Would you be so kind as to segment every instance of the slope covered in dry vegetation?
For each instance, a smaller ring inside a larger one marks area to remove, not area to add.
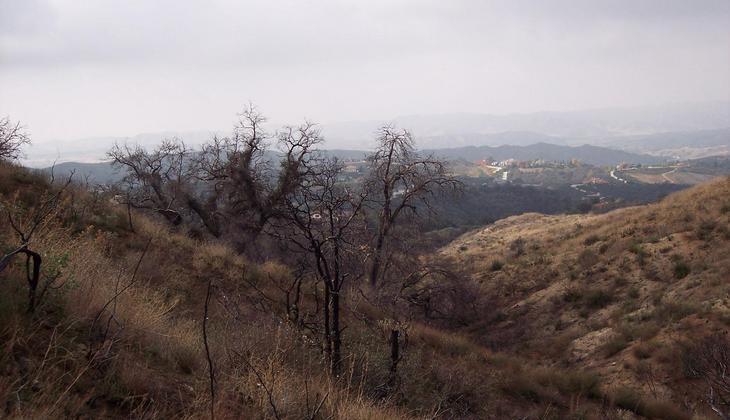
[[[692,368],[699,354],[716,346],[718,355],[712,363],[719,370],[726,368],[728,331],[730,324],[730,179],[724,178],[673,194],[656,204],[617,210],[601,215],[550,216],[529,214],[509,218],[463,236],[442,250],[442,254],[455,260],[480,288],[495,303],[493,315],[468,327],[471,336],[486,347],[555,365],[591,370],[600,376],[605,389],[612,389],[629,400],[625,405],[647,405],[652,401],[673,401],[677,413],[702,413],[712,419],[710,399],[716,408],[722,406],[717,383],[713,387]],[[724,390],[726,399],[728,380],[725,375]]]
[[[14,258],[0,276],[0,416],[14,418],[289,418],[293,419],[524,418],[714,418],[707,391],[713,383],[713,405],[722,409],[722,382],[714,383],[704,355],[724,342],[721,333],[728,330],[730,181],[724,179],[670,196],[660,203],[598,215],[545,216],[530,214],[507,219],[462,237],[436,254],[420,256],[424,268],[397,285],[399,300],[386,301],[368,289],[367,280],[342,290],[342,369],[332,376],[321,341],[321,324],[313,316],[320,309],[323,292],[315,282],[300,282],[298,269],[282,262],[247,258],[216,239],[199,239],[189,231],[136,212],[130,225],[128,210],[108,195],[50,180],[5,162],[0,167],[0,190],[4,219],[0,226],[0,244],[4,255],[21,245],[18,231],[37,225],[27,246],[43,258],[33,311],[28,308],[28,272],[24,255]],[[294,284],[306,289],[293,306]],[[49,210],[36,224],[40,206]],[[393,331],[399,346],[393,356]]]

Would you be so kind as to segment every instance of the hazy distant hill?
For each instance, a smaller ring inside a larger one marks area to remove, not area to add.
[[[716,155],[730,155],[730,128],[721,128],[721,129],[669,132],[645,135],[614,137],[601,142],[602,145],[638,153],[646,153],[655,155],[671,157],[682,160],[687,159],[699,158]]]
[[[355,121],[324,124],[320,125],[325,141],[324,147],[333,150],[369,150],[373,148],[377,129],[385,124],[391,123],[400,128],[406,128],[413,133],[420,148],[433,149],[469,146],[531,145],[539,142],[560,145],[577,145],[588,144],[622,149],[632,152],[687,159],[720,154],[730,154],[730,101],[705,103],[633,108],[621,108],[583,111],[496,115],[468,113],[404,116],[388,120]],[[202,131],[145,133],[129,137],[104,137],[36,143],[27,149],[28,158],[23,163],[28,166],[45,167],[56,161],[97,162],[104,159],[106,153],[115,142],[128,142],[148,146],[159,143],[164,138],[178,137],[193,147],[208,140],[212,135],[221,133],[214,130]],[[266,128],[273,132],[278,125],[272,123]]]
[[[196,146],[210,139],[215,131],[190,131],[184,132],[166,131],[155,133],[144,133],[129,137],[114,136],[87,138],[83,139],[55,141],[42,143],[32,143],[27,151],[28,159],[24,160],[24,165],[32,167],[43,167],[50,166],[54,161],[63,162],[85,162],[94,163],[104,160],[107,153],[115,143],[121,143],[137,144],[147,147],[151,147],[160,143],[165,138],[177,138],[181,139],[190,146]]]
[[[91,184],[107,184],[115,182],[121,179],[124,174],[112,167],[111,163],[107,162],[92,163],[72,162],[64,162],[51,167],[39,169],[41,171],[47,173],[53,172],[56,177],[63,177],[67,176],[73,172],[75,181],[87,181]]]
[[[545,136],[558,137],[566,139],[582,139],[579,143],[589,143],[610,137],[702,130],[722,129],[730,127],[730,102],[708,102],[692,104],[677,104],[661,106],[603,109],[579,111],[497,115],[468,113],[402,116],[390,121],[399,127],[408,128],[419,140],[421,147],[432,148],[473,145],[488,145],[495,146],[508,143],[493,143],[489,137],[473,137],[477,135],[509,132],[528,133],[540,133]],[[379,126],[389,121],[364,121],[323,124],[323,132],[332,146],[347,148],[365,148],[372,143],[373,134]],[[554,140],[537,140],[552,143],[563,143]],[[533,141],[507,144],[528,144],[537,142]],[[479,144],[473,139],[486,141]]]

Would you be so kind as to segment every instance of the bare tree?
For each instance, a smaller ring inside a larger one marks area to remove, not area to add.
[[[18,237],[20,244],[17,248],[4,255],[0,259],[0,273],[4,270],[15,256],[21,254],[26,255],[26,274],[29,290],[28,312],[34,311],[37,303],[37,290],[40,282],[42,258],[41,254],[32,249],[32,240],[35,234],[49,222],[59,210],[64,194],[72,181],[73,173],[71,173],[64,183],[54,191],[47,191],[40,196],[38,204],[28,211],[24,212],[12,205],[5,205],[5,211],[8,222]],[[56,277],[49,281],[55,281]]]
[[[225,224],[238,237],[257,237],[272,219],[280,217],[285,213],[286,197],[297,189],[305,175],[305,162],[310,158],[321,137],[315,125],[307,122],[295,127],[286,127],[274,136],[267,133],[262,126],[266,120],[252,105],[239,114],[239,119],[230,137],[215,136],[198,151],[189,150],[180,140],[165,140],[160,146],[149,152],[139,146],[115,145],[108,155],[116,166],[124,168],[127,173],[123,182],[125,193],[133,207],[155,210],[175,225],[185,222],[200,223],[212,236],[219,237],[225,233],[221,227]],[[269,141],[276,141],[279,149],[277,154],[268,150]],[[278,157],[279,167],[274,164]]]
[[[173,139],[164,141],[156,148],[149,152],[139,145],[115,144],[108,155],[114,165],[125,169],[127,173],[123,180],[127,203],[133,207],[153,210],[166,218],[172,225],[179,225],[183,220],[181,209],[183,205],[183,189],[187,187],[190,174],[185,165],[188,149],[182,141]]]
[[[387,241],[398,221],[406,213],[417,214],[419,204],[431,211],[430,200],[434,195],[446,189],[460,189],[463,184],[450,175],[446,163],[432,156],[422,156],[416,152],[413,138],[407,130],[398,130],[389,125],[379,129],[377,150],[369,157],[370,169],[368,184],[370,199],[375,205],[378,212],[377,221],[377,229],[374,239],[372,261],[369,277],[371,286],[375,286],[382,275],[384,263],[384,251]]]
[[[314,149],[322,140],[320,133],[314,123],[306,122],[296,127],[285,127],[276,135],[279,151],[279,168],[273,168],[271,162],[265,158],[268,135],[260,128],[260,124],[265,120],[253,107],[243,113],[233,139],[227,141],[228,155],[216,181],[223,180],[222,189],[226,194],[227,216],[257,237],[269,221],[283,215],[287,206],[286,199],[300,187],[309,170],[307,162],[313,158]]]
[[[362,276],[362,249],[365,226],[362,211],[365,196],[364,192],[357,192],[340,181],[343,165],[335,158],[302,162],[307,176],[301,188],[288,196],[288,223],[282,226],[283,235],[297,249],[309,256],[309,261],[324,287],[323,322],[324,351],[329,360],[331,373],[336,377],[341,372],[342,356],[341,298],[343,287],[348,280],[355,281]]]
[[[16,160],[22,156],[21,148],[25,145],[30,144],[30,139],[23,126],[18,122],[12,123],[8,117],[0,118],[0,160]]]

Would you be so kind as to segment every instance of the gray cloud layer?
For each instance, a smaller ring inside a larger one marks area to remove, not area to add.
[[[98,135],[126,135],[159,130],[226,129],[242,105],[252,99],[275,120],[296,120],[307,117],[320,121],[384,118],[405,114],[464,111],[495,113],[730,99],[730,2],[726,0],[555,0],[551,1],[417,0],[293,0],[213,1],[175,0],[97,0],[89,3],[71,0],[0,0],[0,112],[25,121],[38,141]]]

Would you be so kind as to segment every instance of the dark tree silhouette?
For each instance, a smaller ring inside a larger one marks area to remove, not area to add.
[[[30,144],[30,139],[23,126],[18,122],[12,123],[8,117],[0,118],[0,160],[15,160],[22,157],[22,147],[25,145]]]
[[[322,312],[324,329],[323,333],[325,353],[330,361],[330,371],[335,376],[340,375],[342,364],[342,334],[340,302],[344,284],[348,281],[355,281],[362,276],[363,259],[361,250],[365,233],[365,226],[362,211],[365,196],[363,192],[356,191],[339,181],[344,167],[336,158],[310,160],[304,163],[306,178],[300,189],[288,196],[288,222],[281,226],[280,232],[296,249],[308,255],[310,264],[323,285],[325,297]]]

